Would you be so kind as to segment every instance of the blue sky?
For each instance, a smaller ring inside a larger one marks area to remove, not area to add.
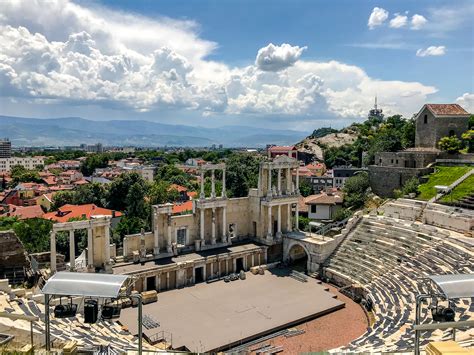
[[[75,1],[58,0],[45,7],[35,2],[21,2],[0,11],[0,25],[5,26],[2,42],[7,56],[0,58],[0,70],[6,81],[0,88],[0,114],[40,117],[77,116],[94,119],[120,118],[157,120],[162,122],[214,126],[229,124],[243,124],[309,130],[322,125],[342,126],[355,120],[363,119],[377,92],[381,106],[389,113],[399,113],[410,116],[426,102],[457,102],[472,112],[474,96],[473,23],[474,5],[473,1],[269,1]],[[23,45],[16,51],[11,48],[20,40]],[[42,59],[37,61],[23,59],[29,56]]]

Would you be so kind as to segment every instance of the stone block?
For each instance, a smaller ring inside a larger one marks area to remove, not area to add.
[[[18,297],[24,297],[26,293],[26,290],[23,288],[18,288],[16,289],[12,289],[12,293],[16,295]]]
[[[7,292],[5,293],[9,293],[11,292],[11,288],[9,284],[9,280],[7,279],[3,279],[1,280],[0,281],[0,291]]]

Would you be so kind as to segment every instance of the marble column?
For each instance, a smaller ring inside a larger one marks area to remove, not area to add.
[[[110,251],[110,225],[108,224],[104,227],[105,233],[104,239],[105,255],[105,262],[106,264],[110,264],[111,260]]]
[[[287,168],[286,171],[286,194],[290,194],[292,192],[291,189],[292,183],[291,168]]]
[[[204,183],[205,179],[204,181],[204,170],[201,169],[201,187],[200,198],[203,199],[205,198]]]
[[[299,194],[299,167],[297,167],[296,170],[296,193]]]
[[[154,225],[153,223],[154,229],[154,254],[156,257],[159,253],[159,214],[156,212],[155,211],[153,215],[154,221]]]
[[[258,196],[262,196],[263,195],[262,186],[263,172],[262,174],[263,169],[260,165],[258,175]]]
[[[292,224],[291,215],[292,211],[291,208],[291,204],[288,204],[287,207],[287,231],[290,232],[292,231]]]
[[[94,267],[93,258],[93,232],[92,228],[88,228],[87,231],[88,238],[88,242],[87,249],[88,249],[87,262],[88,267],[92,268]]]
[[[278,171],[278,176],[277,181],[278,187],[277,191],[278,195],[282,195],[282,185],[281,172],[281,168],[278,168],[277,173]]]
[[[166,287],[168,291],[170,288],[169,280],[170,278],[169,272],[167,272],[166,275]]]
[[[270,197],[272,196],[272,173],[271,168],[269,168],[267,169],[268,179],[267,196]]]
[[[74,230],[69,230],[69,241],[70,265],[70,271],[75,271],[75,253],[74,234]]]
[[[204,212],[205,212],[203,208],[200,208],[200,238],[202,242],[201,245],[202,247],[205,243],[205,231],[204,227],[205,227],[204,223],[205,219],[205,215]]]
[[[167,252],[170,253],[172,252],[172,233],[171,218],[171,214],[168,214],[167,219]]]
[[[268,224],[267,239],[271,240],[272,238],[272,210],[271,212],[272,207],[270,206],[268,206],[268,217],[267,215],[268,220]]]
[[[276,235],[278,239],[280,239],[282,235],[281,228],[281,205],[278,205],[278,209],[277,218],[278,218],[277,223],[277,231]]]
[[[252,263],[251,267],[257,266],[255,264],[255,255],[253,252],[252,257]]]
[[[299,208],[298,203],[296,203],[295,212],[295,227],[296,231],[299,231]]]
[[[225,205],[222,209],[222,241],[223,243],[227,243],[227,209]]]
[[[155,279],[156,289],[159,293],[161,290],[161,274],[158,274]]]
[[[50,234],[50,264],[51,274],[55,273],[57,269],[56,262],[56,233],[53,231],[51,231]]]
[[[211,240],[211,244],[214,245],[216,244],[216,208],[214,207],[212,207],[212,219]]]
[[[215,198],[216,197],[215,184],[215,172],[213,168],[211,171],[211,198]]]
[[[222,195],[221,193],[222,198],[226,198],[226,171],[224,168],[222,171]]]

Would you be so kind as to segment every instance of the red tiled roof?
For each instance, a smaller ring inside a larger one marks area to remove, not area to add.
[[[66,204],[57,211],[44,214],[43,218],[52,220],[60,222],[66,222],[73,218],[84,218],[89,219],[93,216],[97,216],[101,215],[112,216],[114,211],[109,209],[98,207],[94,204],[74,205]],[[115,216],[118,217],[123,214],[120,212],[115,212]]]
[[[186,192],[188,189],[186,187],[176,184],[171,184],[169,188],[169,190],[173,190],[174,189],[178,191],[179,192]]]
[[[321,193],[317,195],[311,195],[305,198],[305,204],[310,205],[317,204],[330,205],[341,204],[343,201],[343,197],[341,192],[337,192],[339,193],[334,193],[329,195],[325,193]]]
[[[27,206],[24,207],[22,206],[9,205],[9,212],[3,214],[2,216],[6,216],[17,217],[20,219],[41,218],[45,214],[39,205]]]
[[[295,146],[273,146],[269,148],[269,151],[274,152],[287,152],[291,150],[296,150]]]
[[[460,116],[469,115],[469,113],[463,108],[460,105],[456,104],[426,104],[426,106],[435,116],[460,115]]]
[[[193,202],[190,200],[183,203],[177,204],[178,203],[173,204],[172,213],[175,214],[182,213],[188,211],[192,211],[193,206]]]
[[[53,174],[53,176],[49,176],[42,179],[47,185],[55,185],[56,183],[56,178]]]

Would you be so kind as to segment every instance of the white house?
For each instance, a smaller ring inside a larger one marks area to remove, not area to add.
[[[319,194],[315,195],[311,195],[305,198],[305,203],[308,207],[308,218],[312,220],[329,220],[333,219],[337,211],[342,208],[343,199],[343,195],[341,191],[335,191],[333,192],[323,192]]]

